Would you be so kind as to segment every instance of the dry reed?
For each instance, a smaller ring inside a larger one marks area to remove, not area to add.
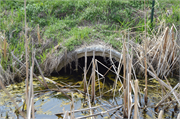
[[[146,64],[147,56],[147,43],[146,34],[147,30],[146,25],[146,11],[145,14],[145,18],[144,16],[145,21],[144,19],[145,25],[145,31],[144,35],[145,33],[144,47],[144,57],[145,71],[145,97],[144,95],[145,99],[144,98],[145,101],[146,106],[147,104],[148,99],[147,96],[148,96],[147,91],[147,62]],[[144,11],[145,9],[145,0],[144,1]]]
[[[93,56],[92,63],[93,61],[92,68],[92,74],[91,87],[91,102],[94,102],[95,100],[95,67],[96,69],[95,62],[95,51],[93,51]]]
[[[161,110],[158,116],[158,119],[163,119],[163,112],[164,114],[163,110]]]
[[[25,95],[26,99],[27,113],[28,115],[29,111],[29,104],[28,91],[29,93],[28,88],[28,84],[29,86],[28,81],[28,75],[29,77],[28,72],[28,45],[27,32],[26,16],[26,0],[24,0],[24,6],[25,12],[24,10],[25,14],[25,48],[26,62],[26,93],[25,91],[26,97]]]
[[[39,24],[38,23],[37,30],[38,41],[39,45],[41,43],[40,32],[39,28]]]
[[[138,80],[135,80],[135,99],[134,104],[135,102],[134,111],[134,119],[138,119],[138,113],[137,115],[138,111]]]
[[[86,79],[86,75],[87,63],[87,49],[85,52],[85,61],[84,74],[84,81],[83,79],[84,87],[84,92],[87,93],[87,87],[86,83],[87,83]]]

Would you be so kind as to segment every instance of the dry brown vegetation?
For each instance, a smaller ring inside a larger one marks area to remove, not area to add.
[[[165,105],[168,103],[177,105],[177,108],[180,104],[180,98],[179,89],[180,85],[179,81],[174,87],[169,83],[167,77],[178,75],[180,70],[179,65],[180,64],[179,55],[180,48],[177,42],[179,40],[177,28],[173,24],[171,28],[165,26],[163,22],[159,27],[156,34],[152,31],[147,29],[146,20],[145,21],[145,31],[139,34],[139,38],[142,42],[140,43],[135,41],[135,37],[132,34],[129,28],[121,31],[116,31],[122,34],[123,43],[121,42],[123,45],[121,52],[122,55],[119,59],[119,63],[118,68],[114,63],[112,59],[111,47],[110,46],[109,56],[108,56],[111,62],[111,68],[107,67],[95,58],[95,51],[93,51],[93,58],[91,63],[92,67],[92,71],[91,72],[86,63],[85,65],[84,74],[84,79],[82,79],[84,84],[84,92],[76,89],[78,92],[83,94],[88,103],[88,108],[82,110],[90,110],[88,116],[77,117],[78,119],[90,117],[93,118],[98,115],[102,115],[110,112],[116,110],[122,109],[123,114],[114,114],[113,116],[117,118],[130,118],[134,109],[134,119],[139,117],[138,109],[147,109],[147,96],[148,98],[147,89],[148,91],[147,82],[147,75],[152,77],[157,80],[160,85],[163,93],[165,92],[160,101],[154,106],[155,110],[160,106]],[[25,118],[31,119],[31,113],[34,119],[34,102],[33,77],[37,78],[42,85],[47,89],[49,89],[46,80],[51,81],[56,87],[56,89],[50,89],[51,91],[54,90],[58,92],[62,92],[66,96],[72,101],[71,106],[71,111],[66,111],[55,115],[64,115],[64,118],[70,117],[71,112],[71,118],[75,118],[73,113],[80,111],[80,110],[74,110],[74,103],[73,94],[69,96],[62,90],[64,86],[44,77],[44,73],[50,74],[54,71],[59,72],[58,66],[62,63],[66,63],[71,64],[72,61],[78,62],[77,54],[73,53],[71,46],[69,51],[66,46],[66,48],[60,43],[53,48],[44,58],[40,67],[35,55],[36,49],[31,49],[28,47],[31,42],[34,46],[34,41],[27,38],[26,12],[26,8],[25,11],[25,52],[21,55],[25,55],[25,60],[21,61],[20,56],[16,57],[10,50],[11,53],[7,52],[8,44],[5,38],[1,38],[0,52],[4,55],[0,56],[3,61],[7,61],[8,57],[11,55],[12,63],[7,69],[3,69],[2,65],[0,63],[0,83],[1,87],[9,96],[11,99],[11,96],[6,89],[4,84],[8,84],[14,81],[15,75],[19,74],[21,76],[25,76],[22,74],[26,74],[26,96],[25,100],[26,104],[26,109],[23,108],[22,110],[18,107],[16,107],[18,112]],[[102,65],[109,70],[106,72],[113,72],[116,76],[113,85],[112,89],[106,92],[102,92],[103,88],[100,87],[100,76],[103,80],[105,74],[100,74],[98,67],[98,63]],[[102,96],[108,92],[112,92],[110,93],[113,94],[113,100],[110,105],[110,108],[107,108],[106,111],[102,111],[98,113],[94,113],[94,109],[98,107],[94,105],[96,104],[97,99],[102,101]],[[146,80],[144,92],[145,92],[145,101],[143,102],[141,101],[142,95],[139,89],[137,76],[144,75]],[[119,105],[114,104],[115,100],[114,98],[117,93],[121,94],[123,98],[123,104]],[[40,80],[33,71],[34,67],[34,62],[43,80]],[[42,43],[41,38],[39,31],[39,25],[37,28],[37,37],[38,43]],[[43,41],[44,43],[41,50],[46,48],[51,40]],[[100,95],[101,96],[97,97],[96,92],[96,84],[99,84],[99,89]],[[162,110],[157,112],[160,114],[158,118],[162,118],[163,112]],[[82,47],[82,43],[78,44],[78,39],[75,43],[78,47]],[[87,62],[87,51],[84,51],[85,57],[85,63]],[[89,79],[86,79],[87,71],[91,73]],[[69,85],[63,84],[70,89],[75,88]],[[72,44],[66,40],[65,43],[70,43],[67,45],[68,47]],[[16,102],[12,98],[12,102],[17,106]],[[123,70],[123,76],[121,76],[120,71]],[[26,115],[22,111],[26,111],[24,110],[28,111]],[[26,7],[26,0],[25,1],[24,8]],[[74,39],[70,39],[70,41],[74,41]],[[76,67],[78,67],[78,63],[76,63]],[[148,33],[149,30],[152,33]],[[140,105],[142,103],[145,105]],[[89,34],[89,31],[86,33]],[[135,100],[133,101],[134,96]],[[138,95],[140,95],[138,99]]]

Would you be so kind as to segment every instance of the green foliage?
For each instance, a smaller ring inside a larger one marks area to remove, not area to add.
[[[78,40],[73,37],[69,39],[65,42],[64,46],[69,50],[67,51],[72,51],[74,48],[74,46],[79,45],[83,42],[79,40]]]
[[[165,16],[163,17],[167,20],[165,21],[171,25],[173,23],[178,23],[175,25],[180,25],[180,6],[178,5],[174,5],[176,6],[172,6],[172,14],[170,10],[167,10],[167,12]]]
[[[33,35],[34,41],[38,41],[37,38],[37,23],[40,27],[40,33],[43,44],[45,40],[49,40],[50,44],[47,46],[46,51],[42,52],[38,58],[42,63],[45,59],[47,54],[50,50],[52,48],[51,45],[57,45],[57,43],[60,43],[68,49],[68,51],[72,51],[74,47],[79,45],[84,42],[89,43],[95,40],[101,40],[106,42],[110,44],[117,49],[121,49],[122,44],[121,41],[117,40],[120,35],[117,31],[127,29],[133,27],[137,27],[136,29],[132,29],[138,34],[144,31],[144,14],[140,11],[144,10],[144,1],[130,0],[46,0],[48,1],[40,0],[28,0],[26,8],[27,14],[28,33],[28,37]],[[14,54],[19,56],[24,53],[24,39],[23,35],[24,31],[24,0],[0,0],[0,32],[5,33],[9,46],[9,50],[14,52]],[[155,7],[156,12],[155,12],[153,24],[158,25],[161,20],[165,19],[167,24],[171,26],[173,22],[176,26],[180,26],[180,8],[179,6],[180,2],[176,1],[166,1],[160,0],[158,4],[155,3],[156,9]],[[151,9],[152,1],[146,1],[145,6],[147,9]],[[149,13],[147,13],[147,25],[150,26],[150,20]],[[135,39],[137,43],[141,42],[137,36]],[[36,47],[40,48],[41,44],[36,45]],[[170,11],[170,14],[167,15],[166,11]]]
[[[43,52],[42,56],[41,54],[39,58],[41,62],[42,64],[46,58],[46,56],[47,52]]]
[[[65,40],[64,46],[69,50],[67,51],[72,51],[74,48],[74,46],[78,46],[78,45],[82,44],[83,40],[88,40],[89,38],[89,36],[92,31],[93,30],[87,27],[83,28],[75,28],[70,31],[69,35],[72,35],[72,37],[70,37],[66,42]]]
[[[23,2],[24,4],[24,1],[10,0],[1,0],[0,3],[0,8],[3,10],[8,10],[15,9],[13,10],[20,8],[24,6]]]
[[[89,7],[85,9],[85,12],[81,15],[80,19],[91,20],[89,21],[98,20],[106,20],[105,14],[103,13],[104,11],[102,10],[104,10],[102,6],[100,7],[92,6],[94,7]]]
[[[65,34],[68,30],[69,26],[68,28],[68,25],[65,25],[67,24],[63,21],[59,20],[57,21],[53,24],[50,26],[49,27],[45,32],[45,36],[48,38],[55,39],[59,39],[61,35]]]
[[[49,4],[47,3],[49,2],[37,2],[39,3],[28,4],[26,7],[27,12],[27,16],[28,22],[32,23],[32,26],[35,22],[35,24],[39,24],[41,26],[47,26],[45,25],[49,24],[49,20],[48,17],[50,17],[51,9]]]

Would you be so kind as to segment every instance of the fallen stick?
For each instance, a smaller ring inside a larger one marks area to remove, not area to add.
[[[57,89],[51,89],[49,90],[59,92],[60,91],[61,92],[68,98],[72,101],[71,97],[68,96],[65,92],[66,91],[61,90],[57,85],[55,86],[59,89],[55,90]]]
[[[103,75],[96,70],[95,71],[96,73],[102,77],[105,78],[104,75]]]
[[[95,61],[96,68],[95,72],[97,69],[97,75],[98,79],[97,79],[99,86],[99,92],[101,98],[101,90],[100,83],[99,78],[100,80],[99,75],[100,75],[98,71],[98,67],[96,59]]]
[[[44,82],[44,84],[45,88],[49,88],[48,87],[43,74],[41,69],[35,57],[34,56],[34,60],[38,68]]]
[[[163,105],[170,105],[174,103],[178,103],[177,102],[176,100],[172,100],[172,101],[161,103],[161,107]]]
[[[62,87],[64,87],[64,85],[58,83],[46,77],[44,77],[44,79],[51,82],[56,85],[58,85]]]
[[[107,106],[107,103],[106,105],[102,105],[89,108],[82,109],[78,110],[71,111],[67,111],[67,113],[71,113],[74,112],[75,113],[88,110],[93,109],[95,109],[103,106]],[[64,112],[60,112],[62,113],[57,113],[54,115],[64,115]]]
[[[180,102],[172,88],[169,86],[163,81],[159,79],[157,75],[156,75],[154,70],[151,64],[150,67],[154,73],[156,77],[156,78],[159,82],[159,83],[163,85],[170,90],[171,90],[174,96],[180,105]],[[178,83],[175,87],[180,84]],[[148,64],[149,64],[149,63],[148,62]]]
[[[11,51],[11,54],[15,60],[17,60],[23,67],[27,67],[14,55]],[[45,86],[43,82],[37,77],[39,76],[36,76],[33,72],[33,76],[43,85],[44,85],[44,88]],[[30,72],[29,68],[28,71]]]
[[[65,83],[61,81],[59,81],[67,86],[67,87],[75,89],[76,91],[82,94],[88,94],[84,92],[79,90],[76,88]]]
[[[110,71],[116,74],[116,71],[115,73],[112,69],[111,71],[111,67],[113,67],[113,65],[109,68],[96,59],[97,63],[98,61],[99,63]],[[117,76],[122,78],[124,78],[120,75]],[[106,72],[104,75],[105,77]]]
[[[165,99],[169,97],[172,92],[174,92],[174,90],[178,87],[180,83],[178,83],[170,92],[165,95],[162,99],[155,107],[155,108],[159,106]],[[179,101],[180,100],[176,97],[175,97],[179,104],[180,104]]]
[[[111,65],[111,66],[106,72],[103,76],[103,77],[109,72],[113,65]],[[96,59],[96,61],[97,61],[97,60]]]
[[[91,117],[99,115],[103,115],[114,110],[118,109],[122,107],[122,105],[117,107],[116,107],[109,110],[98,113],[86,116],[78,117],[75,119],[79,119]],[[120,118],[123,119],[123,117]]]
[[[158,78],[158,76],[156,75],[154,70],[151,64],[147,63],[151,66],[150,67],[153,71],[152,73],[148,68],[147,70],[151,76],[157,80],[158,80],[159,83],[168,89],[171,90],[171,89],[165,82]],[[141,65],[144,69],[144,65],[143,67],[140,63],[140,67]]]
[[[109,105],[111,106],[109,107],[114,107],[116,106],[111,103],[107,101],[102,99],[102,98],[99,99],[102,100],[97,102],[101,103],[104,102],[108,104]],[[114,114],[120,118],[124,118],[118,113]],[[103,107],[107,109],[105,110],[109,110],[105,107]],[[109,116],[109,113],[108,114]],[[115,118],[116,118],[116,117],[115,116]]]

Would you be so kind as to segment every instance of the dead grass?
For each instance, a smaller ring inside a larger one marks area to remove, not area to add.
[[[179,54],[178,56],[179,48],[179,47],[177,43],[175,42],[179,39],[177,39],[177,34],[178,34],[174,25],[169,29],[168,27],[164,29],[164,31],[157,37],[156,38],[155,34],[151,34],[155,37],[147,37],[147,42],[146,40],[147,46],[147,54],[145,54],[144,56],[143,49],[143,45],[134,43],[135,42],[131,42],[131,44],[134,48],[136,55],[136,60],[134,64],[134,67],[136,67],[136,69],[141,69],[141,73],[145,73],[144,72],[141,67],[145,67],[143,60],[145,56],[146,55],[147,55],[147,62],[149,62],[153,67],[158,76],[162,77],[166,76],[166,77],[170,75],[170,74],[177,73],[177,69],[179,69],[178,65],[179,59]],[[144,41],[143,44],[145,43]],[[149,67],[148,68],[149,70]]]

